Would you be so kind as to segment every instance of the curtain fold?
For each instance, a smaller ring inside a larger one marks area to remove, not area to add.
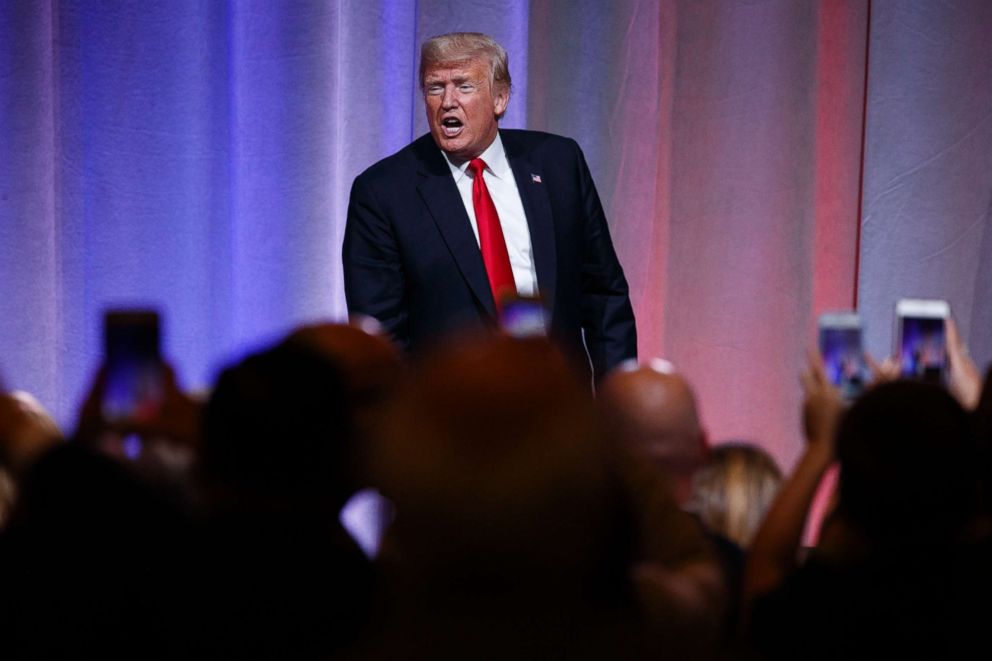
[[[0,164],[0,384],[27,389],[39,395],[48,406],[58,408],[57,395],[62,389],[62,299],[60,253],[62,234],[59,227],[57,151],[58,129],[57,59],[54,46],[57,26],[51,3],[0,3]]]
[[[878,0],[873,1],[868,98],[859,298],[866,316],[869,348],[881,356],[892,351],[894,302],[903,297],[946,298],[977,363],[987,365],[992,358],[992,249],[990,207],[992,203],[992,4],[978,0],[943,3]]]

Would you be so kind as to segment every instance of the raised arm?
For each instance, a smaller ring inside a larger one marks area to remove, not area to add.
[[[805,395],[804,410],[804,425],[807,444],[803,455],[790,476],[782,486],[756,536],[750,551],[745,572],[743,602],[746,608],[756,598],[777,588],[797,566],[797,557],[808,512],[821,480],[835,459],[835,440],[837,423],[843,408],[843,403],[837,390],[828,382],[818,355],[811,355],[809,367],[802,378]]]

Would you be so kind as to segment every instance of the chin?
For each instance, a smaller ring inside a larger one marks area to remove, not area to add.
[[[450,153],[453,149],[457,149],[457,145],[446,139],[443,136],[433,135],[434,141],[443,152]]]
[[[466,158],[466,145],[458,145],[442,144],[440,148],[450,156],[458,159],[462,159]]]

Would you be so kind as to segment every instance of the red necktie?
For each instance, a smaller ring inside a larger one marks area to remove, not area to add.
[[[473,173],[473,185],[472,198],[477,224],[481,251],[492,293],[498,310],[504,297],[516,295],[516,288],[505,242],[498,214],[483,177],[483,171],[487,164],[481,159],[477,158],[470,161],[469,166]]]

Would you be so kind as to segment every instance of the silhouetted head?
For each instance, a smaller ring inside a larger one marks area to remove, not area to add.
[[[283,344],[254,355],[223,372],[206,407],[204,418],[203,466],[208,478],[234,491],[275,502],[343,502],[354,488],[351,482],[350,405],[342,372],[323,355],[307,347],[294,344]]]
[[[397,514],[393,529],[398,547],[411,568],[434,588],[480,593],[493,590],[541,589],[548,584],[576,586],[603,568],[608,550],[621,539],[613,533],[613,476],[601,426],[588,387],[580,383],[562,355],[545,341],[496,337],[486,340],[452,344],[419,367],[384,424],[374,463],[384,493],[396,502]]]
[[[629,370],[621,370],[610,374],[600,388],[600,398],[615,417],[622,435],[636,454],[646,457],[666,475],[679,502],[683,505],[690,497],[692,476],[703,464],[706,454],[706,438],[700,423],[694,394],[686,379],[672,370],[658,368],[648,365]]]
[[[876,543],[930,545],[946,541],[948,536],[960,530],[974,513],[976,493],[975,450],[967,414],[951,395],[938,386],[908,381],[901,381],[882,385],[868,392],[855,402],[839,424],[837,453],[841,466],[838,512]]]
[[[378,403],[394,389],[402,374],[404,366],[400,351],[384,337],[370,333],[356,325],[331,323],[323,323],[298,328],[287,338],[286,343],[307,347],[323,355],[334,362],[340,369],[353,404],[358,407]]]

